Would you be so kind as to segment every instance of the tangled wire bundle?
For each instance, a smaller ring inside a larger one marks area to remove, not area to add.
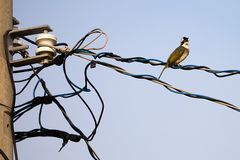
[[[88,72],[89,68],[94,68],[97,64],[114,70],[121,74],[135,78],[150,81],[163,86],[168,90],[174,93],[183,95],[194,98],[207,100],[227,107],[240,112],[240,108],[230,103],[218,99],[203,95],[192,93],[178,88],[155,77],[155,76],[148,74],[134,74],[118,66],[105,62],[101,61],[103,58],[125,63],[135,63],[148,64],[154,66],[165,65],[165,62],[157,59],[149,59],[142,57],[138,57],[124,58],[116,54],[109,52],[104,52],[96,53],[95,51],[103,48],[106,46],[108,39],[106,34],[101,29],[94,29],[88,33],[76,43],[74,47],[66,53],[62,53],[56,57],[52,62],[39,67],[35,67],[31,65],[29,69],[15,70],[14,74],[29,72],[33,72],[29,77],[21,80],[15,81],[15,84],[21,83],[25,83],[21,89],[15,94],[18,95],[22,94],[31,81],[35,78],[37,78],[37,82],[33,90],[33,98],[25,103],[14,106],[13,121],[15,122],[23,116],[24,114],[40,105],[38,120],[39,124],[39,128],[28,131],[16,131],[15,133],[16,143],[28,138],[40,136],[46,137],[47,136],[59,138],[63,140],[63,144],[60,150],[66,145],[68,141],[79,142],[82,138],[87,145],[90,155],[96,160],[100,159],[89,143],[95,136],[103,115],[104,109],[104,102],[96,87],[92,84],[88,77]],[[59,98],[71,98],[73,97],[78,97],[86,107],[89,112],[94,123],[94,127],[89,135],[87,135],[77,126],[72,122],[62,104],[60,103]],[[40,77],[39,73],[43,71],[44,69],[54,65],[62,66],[66,81],[72,89],[72,93],[64,93],[53,95],[49,89],[44,79]],[[46,105],[53,103],[58,107],[65,119],[74,131],[79,134],[70,134],[64,131],[48,129],[43,126],[41,122],[42,108]],[[66,63],[69,57],[76,56],[84,59],[90,62],[85,66],[84,75],[84,86],[79,86],[72,81],[67,72],[67,68]],[[214,70],[206,66],[188,65],[182,66],[178,65],[176,66],[172,66],[173,69],[192,70],[200,70],[214,75],[219,78],[240,74],[240,70]],[[86,93],[91,92],[90,87],[95,92],[101,104],[101,109],[98,117],[95,115],[92,109],[85,99],[81,95],[82,91]],[[101,36],[105,36],[105,41],[102,46],[95,48],[88,47]],[[36,89],[41,86],[44,92],[42,95],[36,95]],[[97,34],[97,36],[88,43],[84,45],[83,44],[89,37]],[[60,43],[53,47],[58,50],[60,45],[68,45],[65,43]],[[31,40],[25,37],[24,39],[31,43]],[[27,54],[26,50],[25,53],[21,53],[21,55]]]

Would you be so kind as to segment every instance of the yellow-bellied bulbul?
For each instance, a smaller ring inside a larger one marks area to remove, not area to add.
[[[176,65],[183,61],[188,56],[189,52],[189,38],[187,37],[183,37],[181,43],[179,47],[175,49],[169,57],[158,79],[160,79],[160,78],[162,75],[165,69],[174,65]]]

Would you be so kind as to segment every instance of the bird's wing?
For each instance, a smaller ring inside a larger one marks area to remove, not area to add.
[[[178,64],[182,62],[184,60],[185,60],[189,53],[189,49],[185,48],[181,46],[181,49],[180,47],[179,51],[181,55],[179,59],[179,60],[176,61],[176,64]]]
[[[175,64],[179,64],[177,62],[179,61],[183,54],[185,50],[185,48],[181,46],[179,46],[179,47],[175,49],[169,57],[167,61],[168,66],[171,66]]]

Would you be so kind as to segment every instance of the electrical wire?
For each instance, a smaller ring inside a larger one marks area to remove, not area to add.
[[[36,74],[36,76],[39,80],[45,92],[48,96],[53,97],[52,101],[56,104],[61,111],[64,117],[67,121],[73,130],[80,134],[80,135],[83,139],[87,145],[88,146],[88,150],[91,156],[96,160],[100,160],[99,158],[93,149],[90,145],[88,141],[89,141],[87,137],[85,135],[79,128],[75,126],[67,114],[64,108],[58,100],[54,97],[52,95],[46,86],[46,84],[44,80],[39,77],[37,73],[36,73],[34,69],[33,70],[34,74]]]
[[[3,108],[7,108],[6,109],[11,111],[12,108],[2,103],[0,103],[0,106],[5,107]]]
[[[93,62],[109,68],[113,69],[118,72],[125,75],[130,76],[135,78],[148,80],[162,85],[170,91],[177,94],[180,94],[193,98],[203,99],[211,101],[227,107],[237,111],[240,111],[240,108],[230,103],[214,98],[198,94],[194,94],[177,88],[169,84],[158,79],[154,76],[146,74],[141,75],[133,74],[129,72],[124,69],[114,65],[100,61],[92,60]],[[96,55],[95,58],[100,58],[105,56],[109,58],[110,56],[110,58],[114,57],[115,60],[131,63],[132,62],[137,62],[148,63],[152,65],[158,65],[155,63],[150,62],[154,59],[147,60],[146,62],[146,59],[141,57],[136,57],[125,59],[124,59],[119,56],[115,55],[111,53],[100,53],[101,56]],[[188,65],[189,66],[183,66],[182,68],[190,70],[193,68],[196,69],[200,69],[206,71],[210,73],[214,73],[215,76],[218,73],[222,73],[231,72],[231,74],[225,75],[223,76],[229,76],[231,75],[240,73],[240,71],[236,70],[219,71],[208,69],[207,68],[209,67],[202,66],[198,67],[191,65],[192,66]],[[153,61],[157,61],[159,60],[155,60]],[[176,66],[174,67],[178,67],[180,66]],[[219,76],[222,77],[223,75]],[[86,51],[87,50],[83,51],[86,52]]]
[[[5,160],[9,160],[9,159],[3,150],[0,148],[0,153],[4,159]]]
[[[21,106],[21,109],[16,110],[14,113],[14,122],[15,122],[23,115],[27,112],[31,110],[36,106],[40,104],[41,104],[40,109],[41,110],[44,101],[42,101],[44,99],[40,101],[35,98],[41,98],[42,97],[37,97],[36,96],[36,90],[39,85],[41,81],[40,79],[36,84],[33,90],[33,96],[36,100],[34,100],[34,99],[23,104],[17,106],[14,108],[20,108]],[[103,107],[104,107],[104,104],[102,99],[98,91],[97,90],[90,81],[87,76],[87,70],[90,65],[90,64],[86,66],[85,73],[86,80],[85,87],[83,88],[87,88],[87,83],[89,83],[92,88],[93,86],[93,88],[96,92],[99,97]],[[100,117],[97,123],[96,122],[96,127],[92,132],[90,136],[88,136],[88,140],[92,140],[96,132],[97,127],[99,126],[100,120],[102,116],[103,112],[103,109],[100,114]],[[40,111],[39,115],[41,115],[41,111]],[[74,96],[72,95],[67,95],[70,96]],[[43,98],[46,96],[46,95],[43,97],[42,98]],[[76,93],[74,94],[75,96],[76,94]],[[49,103],[48,100],[47,103]],[[55,97],[57,96],[52,96]],[[40,124],[40,119],[39,122]],[[72,94],[74,93],[70,93]]]
[[[89,105],[87,103],[79,93],[77,93],[77,89],[76,91],[75,87],[79,89],[80,88],[75,86],[78,86],[74,84],[70,79],[68,75],[66,69],[67,71],[66,66],[66,62],[67,58],[71,55],[69,53],[65,58],[63,65],[63,70],[65,78],[67,81],[69,85],[79,98],[84,104],[88,110],[94,122],[95,127],[95,129],[97,125],[97,121],[95,116]]]
[[[108,37],[106,33],[104,33],[101,29],[97,28],[95,29],[94,29],[86,34],[85,36],[78,41],[72,49],[71,53],[74,53],[75,50],[80,48],[85,40],[91,35],[95,34],[99,34],[99,36],[98,36],[91,41],[83,47],[83,49],[87,49],[86,47],[87,47],[95,41],[102,35],[104,35],[106,37],[105,42],[103,45],[97,48],[88,48],[89,51],[90,50],[99,50],[105,47],[108,41]]]
[[[22,39],[32,44],[37,46],[37,43],[34,41],[28,38],[23,36],[22,38],[21,36]]]
[[[88,140],[84,133],[78,128],[75,126],[68,116],[64,108],[55,97],[53,100],[53,101],[59,108],[63,114],[63,115],[69,124],[72,128],[74,130],[81,135],[81,136],[85,142],[87,144],[90,155],[96,160],[99,160],[99,158],[93,149],[89,144]],[[50,97],[51,95],[51,94],[48,89],[47,89],[44,81],[41,81],[41,83],[46,92]]]
[[[106,47],[108,41],[108,37],[106,33],[104,33],[101,29],[100,32],[98,36],[96,37],[91,41],[84,46],[83,45],[82,49],[93,50],[98,50],[102,49]],[[89,46],[98,39],[102,36],[103,34],[105,36],[105,40],[104,44],[100,47],[96,48],[86,48]]]
[[[97,89],[90,81],[88,77],[87,71],[93,62],[92,60],[91,62],[87,64],[84,71],[85,77],[85,86],[87,89],[87,84],[88,84],[93,88],[97,95],[101,103],[101,110],[97,123],[95,128],[89,136],[88,138],[90,142],[94,137],[98,128],[102,118],[105,106],[104,108],[104,102],[100,94]]]
[[[66,133],[68,132],[52,129],[41,128],[39,129],[35,129],[28,131],[15,132],[16,141],[19,142],[28,138],[37,137],[54,137],[59,138],[63,140],[63,142],[62,146],[59,151],[66,145],[69,140],[75,142],[79,142],[82,138],[78,135],[72,134]]]
[[[68,44],[63,42],[62,43],[58,43],[53,46],[68,46]]]
[[[15,70],[14,69],[13,73],[20,73],[32,71],[32,68],[26,68],[28,69]],[[33,68],[36,70],[42,68],[42,66],[40,66],[38,67]],[[15,80],[15,82],[16,82],[16,81]]]
[[[16,81],[16,83],[27,81],[20,91],[15,94],[18,95],[22,93],[26,88],[34,77],[44,69],[45,68],[47,67],[45,66],[43,66],[39,68],[38,67],[36,71],[34,69],[35,68],[31,65],[30,65],[33,71],[34,70],[35,72],[36,73],[38,73],[36,74],[33,74],[27,78],[22,80]]]
[[[98,160],[100,159],[89,143],[94,137],[103,115],[104,107],[104,103],[99,93],[94,85],[90,81],[87,74],[87,71],[90,65],[90,63],[86,67],[84,72],[85,78],[85,87],[80,87],[71,81],[67,74],[66,69],[66,60],[73,50],[70,50],[66,55],[62,54],[56,57],[48,66],[37,67],[33,68],[32,64],[30,69],[25,69],[14,71],[14,73],[23,73],[33,71],[33,74],[27,78],[20,80],[15,81],[15,83],[26,82],[20,91],[15,94],[20,95],[26,88],[34,77],[38,77],[38,81],[35,86],[33,90],[33,99],[20,105],[17,105],[15,108],[13,121],[16,122],[20,117],[34,108],[40,105],[38,120],[40,128],[43,128],[41,120],[42,114],[43,104],[50,103],[54,102],[58,107],[61,111],[64,117],[72,128],[74,130],[83,138],[87,146],[89,152],[93,159]],[[74,96],[78,96],[84,104],[88,109],[93,119],[95,126],[91,132],[89,136],[85,136],[85,134],[76,126],[73,123],[68,116],[64,108],[61,104],[56,98],[59,97],[66,98],[70,98]],[[39,77],[38,73],[45,68],[53,64],[59,65],[63,64],[63,68],[65,75],[66,79],[73,91],[72,93],[64,93],[56,95],[52,95],[46,86],[45,81]],[[90,50],[98,50],[103,48],[106,46],[108,39],[107,35],[103,31],[99,29],[94,29],[84,36],[76,45],[76,49],[79,49],[87,38],[91,35],[98,34],[96,37],[82,47],[82,48]],[[98,119],[95,116],[89,105],[87,103],[80,95],[81,92],[90,92],[90,89],[88,89],[88,85],[91,86],[98,96],[101,103],[101,110]],[[105,42],[102,46],[93,48],[88,47],[103,35],[105,36]],[[43,97],[38,97],[36,94],[36,90],[40,83],[45,93]],[[55,48],[58,46],[67,46],[67,43],[59,43],[54,46],[51,46],[61,52],[67,49],[61,50],[61,48]],[[30,135],[26,134],[29,132],[16,132],[18,137],[25,134],[25,138]],[[38,45],[30,39],[23,37],[23,39],[35,45]],[[32,133],[35,134],[35,132]]]
[[[44,104],[51,104],[53,100],[53,97],[48,96],[45,96],[41,97],[35,97],[33,100],[29,101],[27,102],[29,103],[25,103],[21,105],[17,106],[17,108],[15,107],[16,110],[14,111],[13,118],[14,120],[13,121],[15,122],[22,116],[27,112],[35,108],[36,106]]]
[[[153,66],[161,65],[165,65],[167,63],[157,59],[148,59],[143,57],[139,57],[123,58],[120,56],[110,52],[101,52],[103,53],[96,54],[95,57],[100,59],[103,58],[109,58],[114,59],[117,61],[128,63],[138,62],[140,63],[149,64]],[[192,65],[175,65],[170,68],[176,69],[189,70],[200,70],[204,71],[208,73],[214,74],[215,76],[219,78],[240,74],[240,70],[217,70],[211,69],[211,68],[206,66]],[[75,50],[79,52],[79,53],[84,52],[88,52],[87,50]],[[89,52],[91,54],[93,54],[93,52]]]
[[[187,96],[193,98],[203,99],[214,102],[215,103],[219,103],[217,104],[223,105],[231,109],[238,111],[240,111],[240,108],[230,103],[214,98],[198,94],[191,93],[180,89],[173,86],[165,82],[160,80],[154,76],[146,74],[138,75],[140,74],[134,74],[129,72],[124,69],[114,65],[107,63],[99,61],[93,61],[96,63],[109,68],[113,69],[118,72],[125,75],[133,77],[139,79],[143,79],[154,82],[155,83],[162,85],[170,91],[174,93],[175,93]]]

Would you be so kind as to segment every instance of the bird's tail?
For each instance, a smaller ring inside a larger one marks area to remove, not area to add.
[[[167,65],[165,65],[160,74],[158,78],[159,80],[162,75],[164,71],[167,67]]]

